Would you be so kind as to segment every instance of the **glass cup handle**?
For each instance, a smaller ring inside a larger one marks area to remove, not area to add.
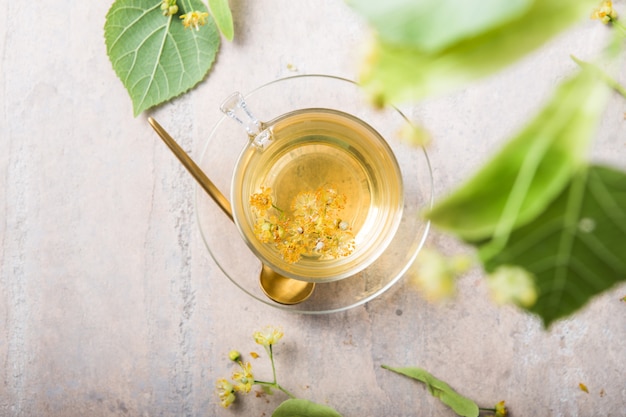
[[[235,92],[225,99],[220,106],[220,110],[226,115],[240,124],[244,128],[250,139],[250,143],[256,148],[260,150],[264,150],[272,142],[273,138],[272,128],[267,126],[262,122],[257,119],[249,109],[241,93]]]

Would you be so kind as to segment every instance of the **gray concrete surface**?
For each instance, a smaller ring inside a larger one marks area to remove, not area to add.
[[[266,324],[282,325],[286,334],[276,354],[281,382],[299,396],[336,407],[344,416],[452,416],[452,412],[428,394],[424,387],[380,369],[381,364],[424,367],[484,406],[505,399],[513,416],[626,416],[626,304],[618,300],[626,294],[624,285],[593,300],[584,310],[544,331],[537,319],[510,307],[497,307],[490,301],[480,270],[473,270],[461,279],[457,299],[442,305],[429,304],[403,280],[375,301],[343,313],[315,317],[289,314],[254,301],[227,280],[207,254],[196,227],[193,202],[194,182],[149,128],[145,114],[133,119],[131,105],[106,56],[102,29],[110,1],[61,3],[45,0],[37,2],[3,2],[0,17],[0,145],[0,416],[267,416],[286,397],[249,395],[228,411],[218,405],[214,391],[215,380],[232,372],[226,356],[230,349],[257,350],[250,334]],[[233,90],[247,91],[263,83],[291,74],[324,73],[354,78],[358,72],[358,57],[369,34],[363,22],[341,1],[232,1],[237,40],[223,45],[211,75],[192,92],[150,112],[195,155],[219,116],[217,106]],[[608,35],[605,27],[589,20],[504,72],[449,95],[402,108],[431,129],[436,139],[430,150],[438,196],[444,194],[480,165],[537,108],[552,86],[574,67],[568,56],[593,57]],[[616,95],[611,100],[593,149],[593,157],[626,168],[626,103]],[[434,232],[427,243],[449,252],[467,250],[448,236]],[[260,359],[256,361],[259,374],[268,370]],[[626,2],[614,3],[626,16]],[[588,394],[579,389],[579,382],[588,386]]]

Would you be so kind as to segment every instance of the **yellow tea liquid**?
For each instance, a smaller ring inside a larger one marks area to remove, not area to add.
[[[266,124],[271,129],[273,139],[264,150],[249,145],[241,154],[234,177],[232,201],[235,218],[249,246],[259,255],[288,276],[309,280],[330,280],[349,276],[366,267],[380,255],[394,235],[401,217],[403,202],[402,177],[394,155],[382,137],[371,127],[359,119],[348,114],[328,109],[305,109],[288,113]],[[272,201],[290,217],[291,203],[299,193],[313,191],[330,185],[346,198],[345,207],[341,212],[341,219],[347,222],[355,238],[355,251],[344,259],[322,260],[304,258],[292,265],[284,264],[269,244],[262,244],[256,240],[253,231],[255,217],[249,206],[249,195],[260,192],[261,187],[272,188]]]

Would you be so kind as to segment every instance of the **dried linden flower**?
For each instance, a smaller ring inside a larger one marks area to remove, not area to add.
[[[194,28],[199,31],[199,26],[206,24],[206,20],[209,15],[206,12],[195,11],[179,16],[183,21],[183,26],[186,28]]]
[[[272,326],[267,326],[260,331],[254,332],[253,336],[256,343],[260,345],[268,347],[275,344],[282,338],[284,334],[281,328]]]
[[[222,378],[217,381],[217,390],[221,405],[225,408],[229,407],[236,399],[235,391],[233,385],[227,380]]]
[[[261,192],[253,194],[250,198],[250,205],[257,211],[259,215],[263,216],[267,210],[269,210],[272,206],[272,197],[271,195],[272,189],[268,187],[268,188],[261,186]]]
[[[237,384],[234,386],[234,390],[240,392],[249,393],[254,382],[254,377],[251,368],[251,364],[248,362],[244,364],[240,362],[241,370],[242,371],[233,373],[232,378]]]
[[[261,243],[273,243],[285,262],[294,263],[300,260],[302,256],[308,255],[334,259],[350,255],[355,249],[354,237],[351,230],[349,222],[344,219],[340,215],[346,204],[346,197],[333,186],[325,186],[313,191],[302,191],[295,196],[290,206],[292,217],[285,216],[284,212],[275,206],[271,194],[271,188],[261,187],[261,191],[251,195],[249,203],[253,211],[257,216],[253,231]]]

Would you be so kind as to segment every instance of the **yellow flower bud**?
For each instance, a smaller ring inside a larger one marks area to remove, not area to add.
[[[501,401],[495,405],[495,413],[494,417],[505,417],[508,415],[508,411],[505,405],[505,401]]]
[[[178,7],[176,4],[176,0],[163,0],[160,7],[163,12],[164,17],[165,16],[169,16],[174,15],[178,12]]]
[[[239,352],[236,350],[231,350],[228,355],[230,360],[237,362],[241,357],[240,352]]]

